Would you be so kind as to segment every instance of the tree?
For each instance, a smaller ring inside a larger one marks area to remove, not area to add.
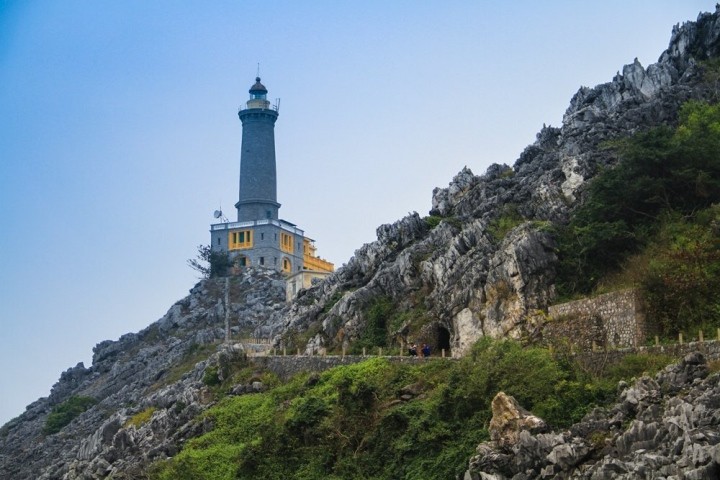
[[[613,142],[609,145],[617,154],[620,162],[614,167],[601,171],[590,184],[586,200],[573,214],[569,225],[559,230],[560,258],[558,292],[563,296],[589,293],[604,275],[620,266],[623,260],[646,245],[659,228],[663,216],[673,211],[687,217],[720,201],[720,104],[713,105],[689,100],[680,110],[678,127],[659,126]]]
[[[227,275],[228,268],[233,264],[227,251],[215,251],[208,245],[200,245],[197,247],[198,253],[197,258],[189,259],[187,262],[190,267],[200,273],[203,278],[212,278]]]

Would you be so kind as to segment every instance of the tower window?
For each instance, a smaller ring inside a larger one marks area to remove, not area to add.
[[[247,249],[253,247],[252,234],[252,230],[243,230],[239,231],[234,231],[229,233],[229,250]]]
[[[260,265],[264,265],[265,264],[264,259],[264,257],[260,257],[259,259],[259,263]]]
[[[281,251],[288,253],[293,253],[293,236],[289,234],[281,232],[280,237],[281,237],[280,241],[280,245]]]
[[[264,233],[261,233],[261,240],[264,240]]]

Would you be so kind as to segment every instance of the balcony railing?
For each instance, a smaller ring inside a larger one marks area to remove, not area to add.
[[[262,220],[238,222],[229,222],[217,224],[212,224],[210,227],[212,231],[230,230],[248,228],[265,225],[273,225],[299,236],[304,236],[304,231],[286,223],[277,220],[269,219],[262,219]]]
[[[333,263],[327,261],[319,257],[310,256],[306,254],[303,259],[303,264],[304,268],[312,270],[316,270],[326,272],[334,272],[334,267]]]

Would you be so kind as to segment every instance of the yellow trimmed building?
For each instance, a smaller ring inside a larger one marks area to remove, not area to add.
[[[293,296],[301,288],[306,288],[312,284],[313,279],[325,277],[334,271],[333,264],[317,256],[313,240],[305,236],[304,231],[294,224],[279,218],[278,213],[280,206],[276,197],[277,186],[274,135],[274,126],[279,114],[277,105],[271,106],[267,98],[267,89],[261,84],[259,76],[249,91],[250,97],[244,108],[240,108],[238,114],[242,124],[242,139],[240,165],[239,199],[235,206],[237,210],[237,222],[226,221],[211,225],[211,248],[215,251],[225,251],[230,254],[236,268],[255,266],[274,269],[288,275],[288,292],[293,291]],[[215,218],[222,217],[219,211]]]

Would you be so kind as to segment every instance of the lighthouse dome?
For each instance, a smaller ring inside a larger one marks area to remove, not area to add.
[[[267,90],[265,86],[260,82],[261,78],[256,76],[255,83],[250,89],[249,92],[251,94],[267,94]]]

